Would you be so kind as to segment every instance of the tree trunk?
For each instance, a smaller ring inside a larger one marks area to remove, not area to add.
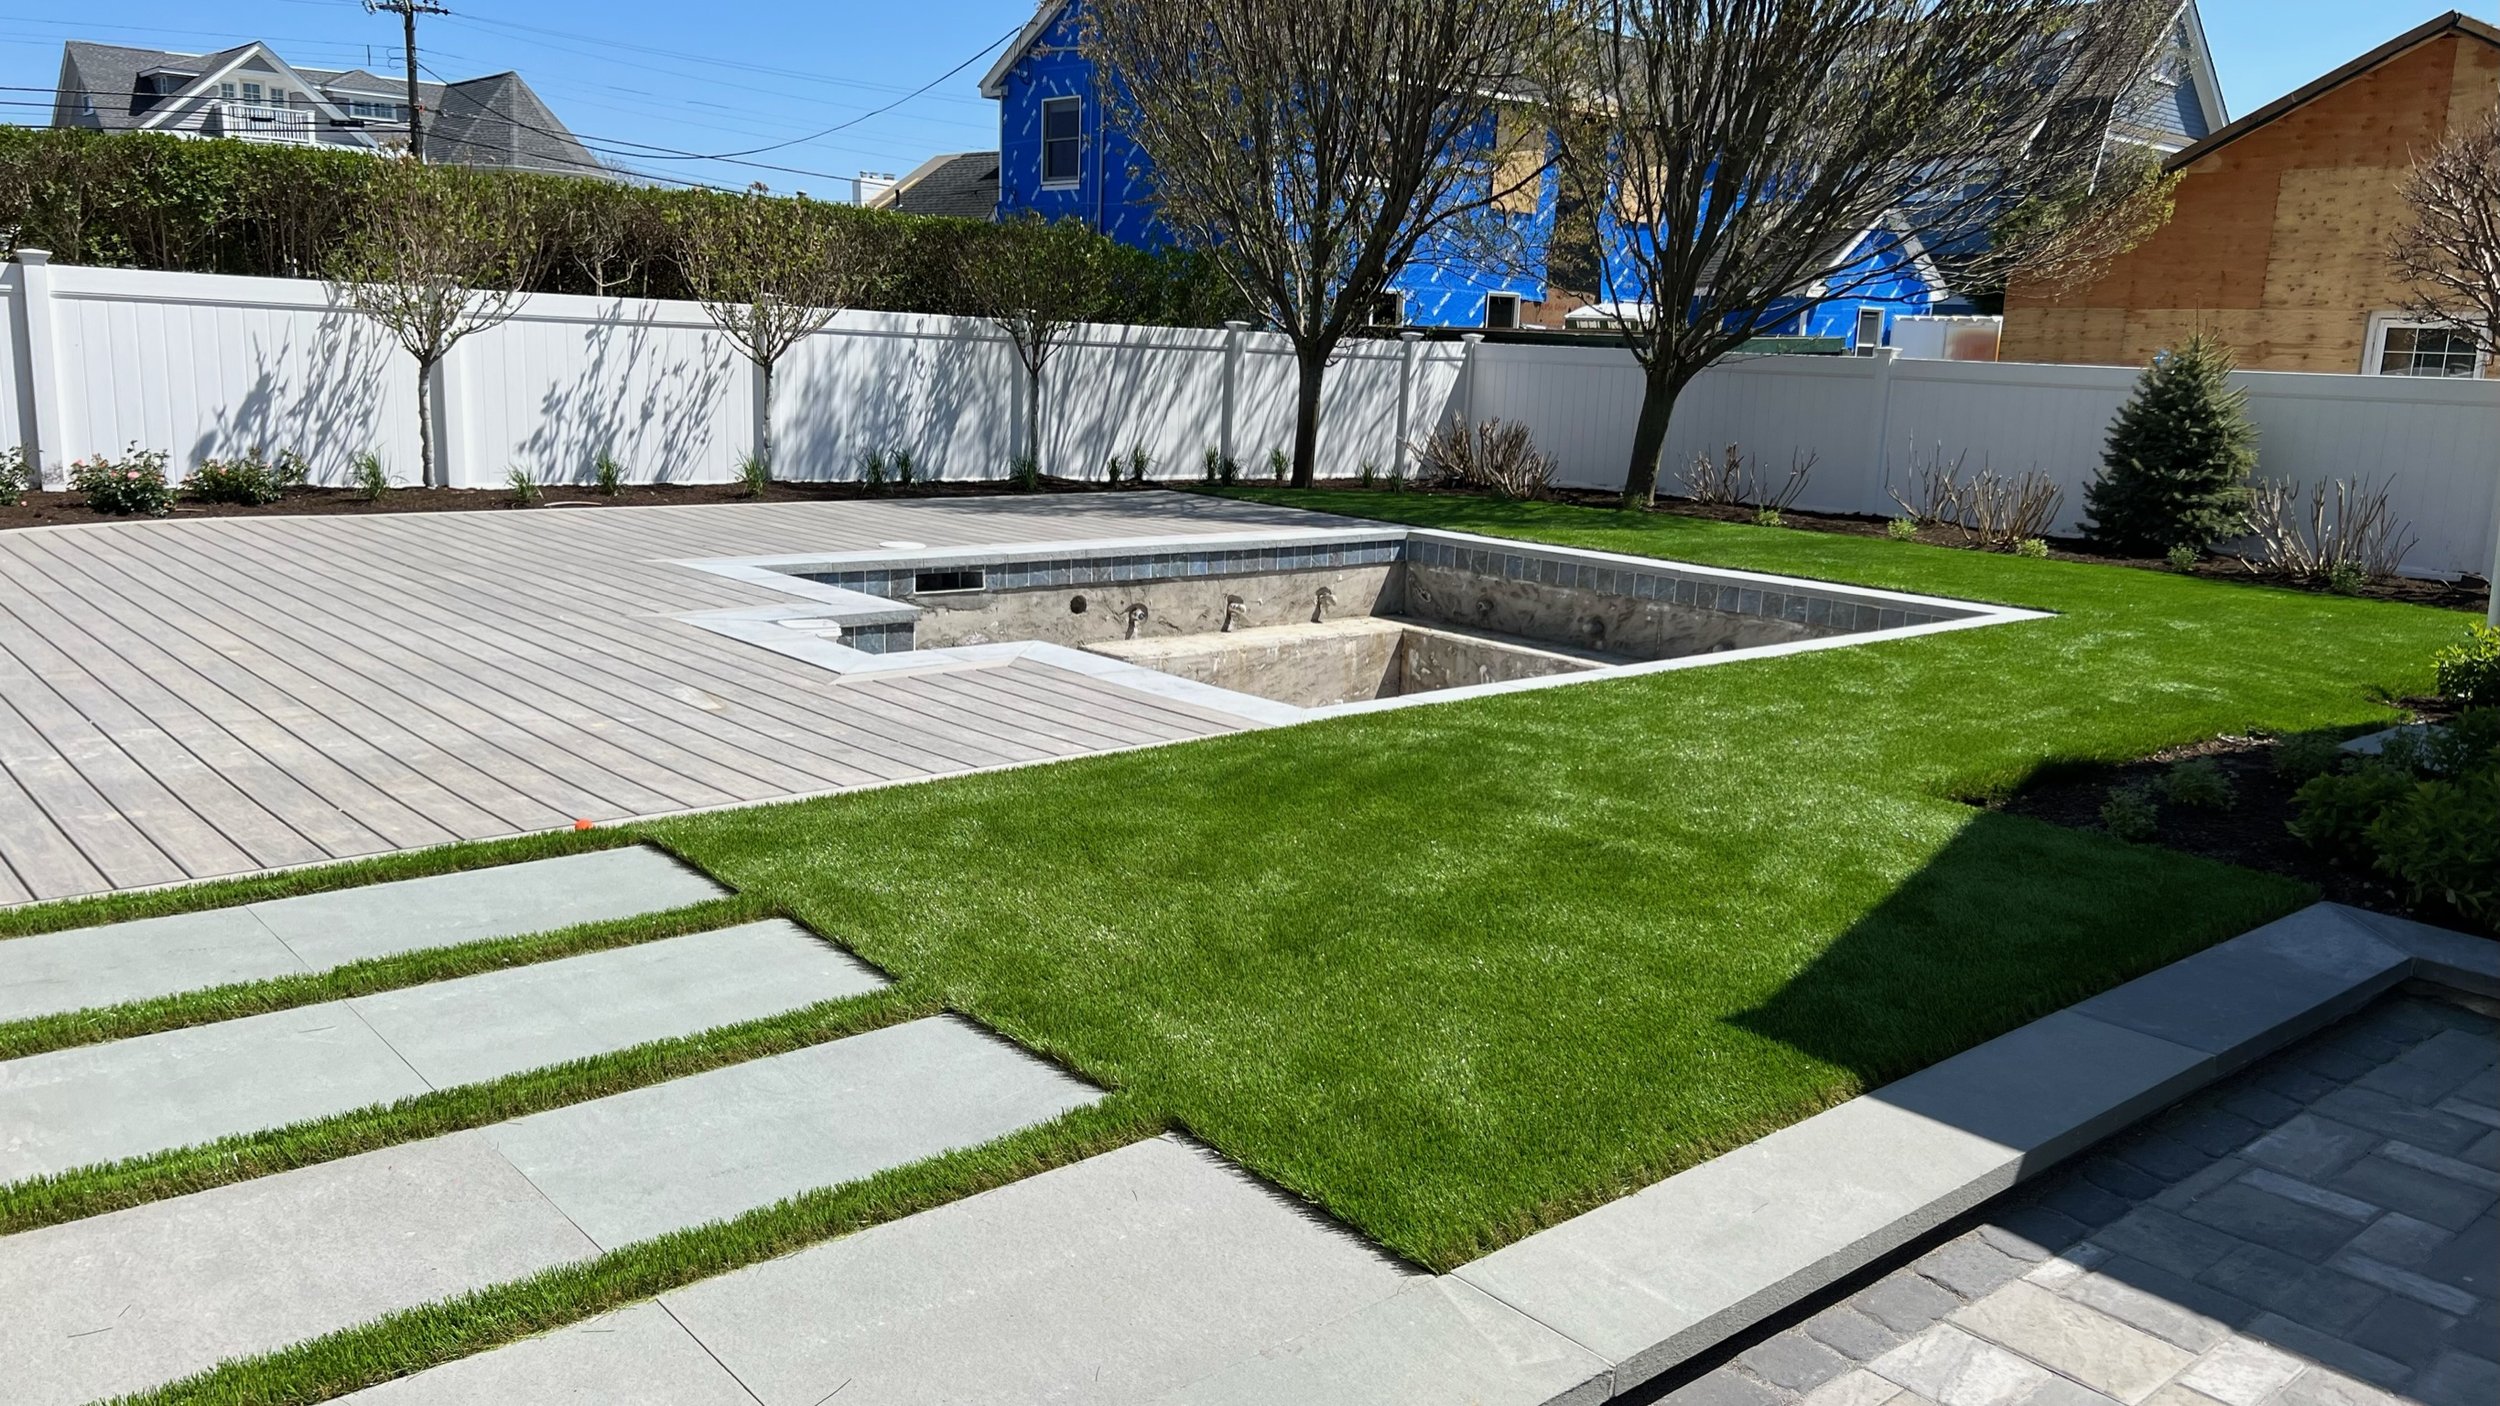
[[[435,362],[420,360],[418,366],[418,426],[420,442],[420,470],[418,481],[420,487],[437,487],[435,475],[435,437],[433,385]]]
[[[1028,380],[1026,404],[1025,451],[1032,465],[1037,481],[1041,471],[1040,408],[1042,389],[1042,363],[1037,359],[1028,362]]]
[[[1654,502],[1659,469],[1673,408],[1686,380],[1670,372],[1653,370],[1645,375],[1643,400],[1636,422],[1635,435],[1620,504],[1624,509],[1645,509]]]
[[[756,454],[764,469],[767,480],[774,476],[771,418],[774,368],[771,360],[757,360],[759,405],[756,432]]]
[[[1313,487],[1321,398],[1329,352],[1327,348],[1308,347],[1298,350],[1297,408],[1291,477],[1292,487],[1305,489]]]

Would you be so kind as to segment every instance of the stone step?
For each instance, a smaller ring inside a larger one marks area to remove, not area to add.
[[[1060,1401],[1116,1406],[1150,1402],[1224,1367],[1433,1282],[1194,1144],[1167,1135],[660,1296],[664,1316],[578,1325],[343,1398],[363,1406],[531,1406],[546,1402],[761,1401],[765,1406]],[[1570,1353],[1558,1338],[1533,1349]],[[694,1365],[697,1352],[715,1364],[708,1374]]]
[[[211,986],[319,971],[366,958],[536,932],[675,908],[722,896],[726,890],[659,851],[636,846],[0,941],[0,1022],[188,992]]]
[[[390,1313],[596,1256],[611,1236],[656,1234],[755,1209],[801,1190],[835,1184],[1001,1135],[1095,1100],[1097,1091],[963,1021],[940,1016],[522,1119],[3,1238],[0,1248],[0,1363],[8,1364],[10,1406],[54,1406],[147,1389],[234,1357],[261,1353]]]
[[[0,1062],[0,1181],[12,1181],[265,1129],[752,1019],[884,986],[876,972],[791,922],[770,920],[383,993]]]

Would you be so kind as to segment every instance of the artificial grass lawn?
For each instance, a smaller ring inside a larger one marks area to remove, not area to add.
[[[2384,699],[2428,687],[2428,653],[2461,629],[2453,613],[2146,573],[1656,515],[1388,494],[1260,492],[1241,496],[1430,525],[2048,609],[2060,618],[1372,715],[1033,769],[657,823],[647,832],[740,890],[840,939],[907,982],[1114,1087],[1420,1263],[1442,1269],[2308,901],[2294,882],[1971,808],[1954,798],[2007,789],[2045,765],[2125,759],[2227,730],[2312,728],[2388,717]]]

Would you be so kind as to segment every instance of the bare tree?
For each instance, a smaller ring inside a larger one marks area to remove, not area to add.
[[[1386,285],[1412,261],[1437,258],[1479,265],[1522,252],[1524,225],[1502,209],[1537,191],[1549,166],[1546,106],[1564,50],[1583,32],[1571,0],[1092,0],[1082,44],[1094,61],[1105,111],[1148,158],[1159,217],[1185,246],[1212,252],[1243,297],[1288,337],[1300,368],[1292,482],[1308,486],[1314,471],[1318,408],[1327,365],[1342,339],[1374,318]]]
[[[963,296],[973,311],[1006,332],[1027,378],[1023,453],[1041,471],[1040,405],[1045,365],[1078,324],[1108,317],[1115,294],[1108,242],[1078,221],[1045,222],[1037,219],[1012,222],[960,246],[958,276]]]
[[[438,367],[460,340],[511,318],[538,274],[542,244],[529,194],[518,183],[487,172],[385,159],[373,171],[360,221],[330,267],[333,297],[378,321],[418,363],[420,482],[438,486],[434,392]]]
[[[2472,123],[2458,129],[2414,168],[2401,188],[2407,216],[2390,243],[2389,259],[2408,290],[2407,311],[2422,321],[2456,330],[2471,338],[2482,356],[2500,356],[2500,107],[2493,107]],[[2496,546],[2488,621],[2500,626],[2500,546]]]
[[[755,454],[768,472],[772,463],[771,412],[774,376],[778,361],[798,342],[823,328],[841,311],[866,297],[876,284],[876,255],[867,232],[850,211],[798,197],[773,197],[760,184],[746,193],[717,200],[680,223],[679,258],[689,283],[711,319],[755,367],[759,376]]]
[[[1603,121],[1610,181],[1599,218],[1601,293],[1646,379],[1622,501],[1629,507],[1651,502],[1673,405],[1693,377],[1752,338],[1785,325],[1822,302],[1859,295],[1903,258],[1930,257],[1964,286],[1998,283],[2010,268],[2071,266],[2115,252],[2167,214],[2168,184],[2151,165],[2104,162],[2111,112],[2139,90],[2177,0],[1600,0],[1588,108]]]

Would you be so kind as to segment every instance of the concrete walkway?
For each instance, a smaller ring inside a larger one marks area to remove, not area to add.
[[[267,1351],[392,1312],[584,1259],[637,1239],[742,1213],[797,1193],[992,1139],[1098,1098],[1096,1091],[961,1021],[936,1017],[505,1123],[2,1238],[0,1242],[0,1352],[11,1406],[53,1406],[145,1389],[235,1356]]]
[[[227,984],[314,972],[369,958],[548,930],[681,907],[722,896],[726,890],[655,849],[636,846],[104,926],[0,940],[0,1021],[92,1008]]]
[[[679,614],[789,603],[787,594],[674,565],[688,559],[865,550],[896,540],[946,547],[1325,526],[1324,516],[1154,491],[1120,495],[199,519],[0,532],[0,904],[156,884],[556,827],[745,802],[1223,733],[1242,720],[1174,700],[1148,700],[1073,672],[1026,660],[941,675],[836,683],[821,670],[674,619]]]
[[[874,989],[885,984],[877,972],[795,925],[777,919],[349,999],[0,1062],[0,1182],[257,1131],[735,1023]]]

